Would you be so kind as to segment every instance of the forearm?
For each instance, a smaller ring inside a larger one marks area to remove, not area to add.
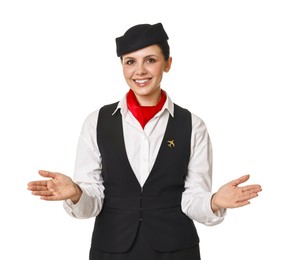
[[[72,200],[68,200],[64,201],[64,208],[69,215],[75,218],[81,218],[81,219],[93,217],[97,216],[100,212],[102,208],[104,196],[103,192],[103,188],[93,184],[79,184],[79,187],[81,191],[81,195],[78,201],[74,204]]]
[[[211,208],[211,201],[212,193],[210,192],[200,192],[202,193],[192,195],[192,194],[189,195],[185,193],[183,194],[182,203],[182,209],[183,211],[189,218],[202,224],[210,226],[220,224],[223,220],[225,215],[225,211],[221,211],[213,212]]]

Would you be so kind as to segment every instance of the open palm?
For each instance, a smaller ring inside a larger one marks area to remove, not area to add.
[[[39,170],[39,174],[43,177],[51,179],[45,180],[33,181],[28,183],[28,190],[32,191],[32,195],[40,196],[41,199],[46,200],[64,200],[72,198],[76,193],[76,185],[71,178],[63,174],[55,172],[51,172],[42,170]]]

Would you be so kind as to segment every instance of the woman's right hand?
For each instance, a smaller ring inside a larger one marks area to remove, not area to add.
[[[28,183],[28,190],[32,191],[32,194],[36,196],[40,196],[41,199],[50,201],[65,200],[70,199],[73,203],[77,203],[82,195],[82,191],[78,185],[69,177],[63,174],[57,172],[53,172],[42,170],[37,171],[42,177],[49,178],[48,180],[44,180],[34,181]]]

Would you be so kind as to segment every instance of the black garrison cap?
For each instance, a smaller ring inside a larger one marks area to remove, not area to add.
[[[116,38],[117,56],[120,57],[125,54],[132,52],[136,50],[144,48],[151,45],[166,41],[169,39],[161,23],[158,23],[153,25],[149,24],[139,24],[134,26],[127,30],[123,36]]]

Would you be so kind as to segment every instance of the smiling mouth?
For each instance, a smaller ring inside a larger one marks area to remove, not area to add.
[[[149,79],[143,79],[139,80],[133,80],[136,82],[134,83],[143,84],[149,81]]]
[[[145,87],[149,85],[151,80],[151,78],[147,78],[143,79],[134,79],[134,82],[137,87]]]

